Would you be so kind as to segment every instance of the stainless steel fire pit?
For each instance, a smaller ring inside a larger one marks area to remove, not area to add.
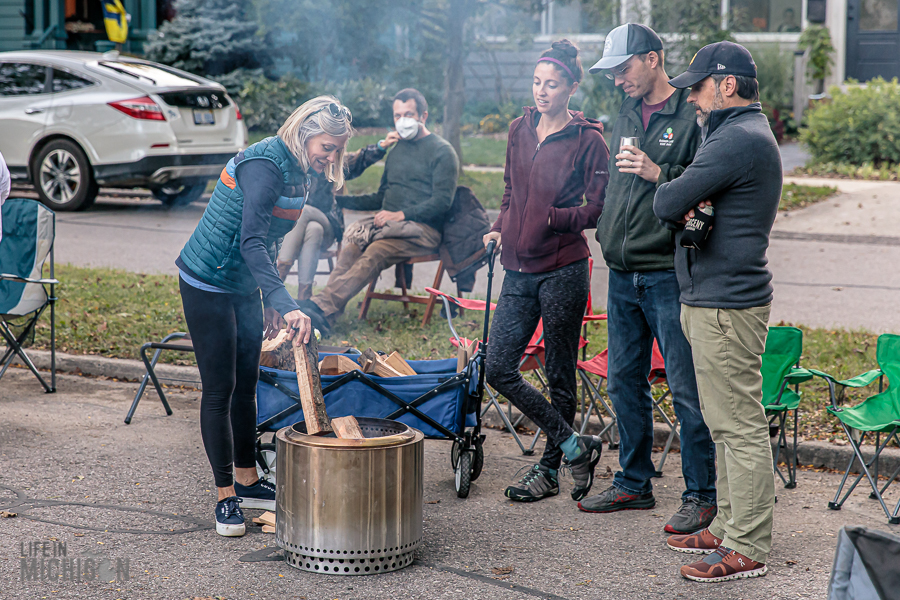
[[[294,567],[311,572],[347,575],[364,575],[398,570],[411,564],[422,536],[423,506],[424,434],[396,421],[361,417],[357,420],[366,440],[350,440],[306,435],[304,422],[282,429],[276,434],[276,544],[284,550],[286,562]]]

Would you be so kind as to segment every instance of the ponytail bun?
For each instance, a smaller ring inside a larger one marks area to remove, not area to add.
[[[552,58],[561,62],[569,69],[570,73],[556,65],[557,70],[565,76],[572,83],[580,82],[583,78],[584,72],[579,55],[578,47],[574,43],[567,39],[563,39],[552,42],[550,49],[546,50],[541,54],[541,58]]]

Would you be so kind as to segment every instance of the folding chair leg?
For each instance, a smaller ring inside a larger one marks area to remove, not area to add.
[[[829,503],[829,508],[839,510],[842,505],[864,475],[868,480],[884,512],[888,518],[890,524],[900,524],[900,516],[891,513],[887,507],[881,494],[877,493],[878,487],[870,472],[869,467],[877,458],[886,443],[882,446],[877,447],[875,457],[867,464],[861,452],[860,447],[866,435],[862,435],[858,444],[854,440],[848,427],[842,422],[840,423],[849,440],[855,456],[860,462],[863,472],[856,480],[839,503]],[[849,467],[842,482],[842,487],[849,472]]]
[[[653,407],[656,412],[660,414],[664,421],[670,427],[670,432],[654,476],[655,478],[659,478],[663,476],[663,468],[666,460],[675,438],[678,434],[678,423],[677,416],[674,420],[669,417],[661,407],[661,403],[671,394],[671,390],[667,390],[658,400],[653,400]]]
[[[428,301],[423,319],[422,326],[424,327],[428,325],[433,314],[437,299],[437,297],[432,294]],[[444,268],[442,260],[438,266],[433,285],[433,289],[439,290],[441,285],[444,273]]]
[[[503,411],[499,403],[495,394],[487,388],[485,388],[490,398],[489,404],[483,411],[481,416],[483,417],[489,411],[491,407],[495,408],[500,416],[506,428],[512,435],[523,454],[527,454],[527,451],[519,436],[515,430],[514,426]]]
[[[42,377],[36,367],[27,355],[21,345],[37,321],[37,316],[17,339],[12,333],[5,322],[0,321],[0,331],[12,351],[7,353],[8,358],[0,371],[0,379],[4,375],[14,359],[18,355],[21,359],[36,377],[47,393],[51,393],[56,390],[48,385]]]
[[[141,384],[126,418],[125,422],[129,425],[146,386],[146,381],[148,376],[153,383],[166,412],[167,416],[171,416],[173,412],[168,402],[162,387],[154,370],[162,350],[157,348],[152,359],[148,359],[146,352],[149,348],[151,344],[146,344],[141,347],[140,354],[141,358],[145,365],[147,372],[143,379]]]
[[[586,392],[590,402],[585,417],[584,403],[582,406],[582,425],[578,434],[583,435],[586,429],[592,410],[596,414],[601,425],[601,430],[598,435],[600,436],[607,435],[607,440],[609,449],[615,449],[618,447],[617,434],[617,419],[615,413],[605,400],[600,392],[600,388],[602,385],[602,377],[600,386],[595,386],[588,376],[583,372],[579,370],[579,374],[582,380],[582,393]],[[606,423],[598,405],[598,401],[609,416],[610,422]]]
[[[365,297],[363,301],[360,309],[359,318],[361,320],[366,320],[368,311],[371,301],[371,295],[375,290],[376,283],[380,275],[380,272],[370,283]]]

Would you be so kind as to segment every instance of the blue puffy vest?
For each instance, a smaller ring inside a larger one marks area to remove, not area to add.
[[[223,170],[200,222],[180,254],[180,258],[189,269],[203,281],[232,293],[246,295],[259,288],[256,280],[244,261],[240,251],[242,215],[244,195],[235,178],[236,165],[247,160],[269,160],[277,166],[283,175],[284,189],[273,211],[266,243],[268,254],[274,263],[283,238],[295,225],[305,201],[309,179],[298,162],[280,138],[273,136],[251,145],[231,159]]]

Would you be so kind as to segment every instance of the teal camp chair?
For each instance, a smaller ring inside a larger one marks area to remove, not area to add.
[[[764,354],[762,358],[763,393],[762,402],[771,430],[777,422],[778,438],[774,454],[773,466],[775,471],[788,489],[796,488],[798,410],[801,396],[799,389],[799,384],[812,378],[812,374],[807,370],[799,367],[802,350],[802,331],[794,327],[769,327]],[[789,413],[792,413],[793,443],[788,457],[788,447],[787,426]],[[782,451],[785,453],[786,474],[778,467]]]
[[[2,238],[0,242],[0,334],[8,346],[0,359],[0,379],[4,374],[16,356],[30,369],[48,393],[56,392],[55,351],[55,288],[53,251],[55,236],[55,213],[37,201],[26,199],[10,199],[2,205]],[[22,347],[29,338],[33,339],[36,323],[49,305],[50,313],[51,379],[49,386]],[[42,278],[43,266],[49,255],[49,278]]]
[[[811,373],[826,380],[829,386],[831,405],[827,410],[838,419],[854,452],[834,499],[828,506],[831,510],[840,510],[843,504],[865,475],[872,488],[871,498],[878,500],[888,518],[890,524],[900,524],[900,500],[891,514],[884,501],[883,496],[889,486],[900,473],[900,468],[894,471],[880,491],[877,484],[879,456],[892,439],[899,444],[898,433],[900,426],[900,335],[883,334],[877,339],[876,358],[879,368],[846,380],[838,380],[823,372],[811,369]],[[879,393],[869,397],[856,406],[844,407],[840,405],[838,387],[862,388],[872,384],[875,380],[879,380]],[[873,434],[875,438],[875,454],[869,461],[865,460],[860,448],[868,436],[870,440]],[[863,469],[841,499],[840,495],[857,460]],[[884,376],[888,379],[888,388],[884,389]]]

